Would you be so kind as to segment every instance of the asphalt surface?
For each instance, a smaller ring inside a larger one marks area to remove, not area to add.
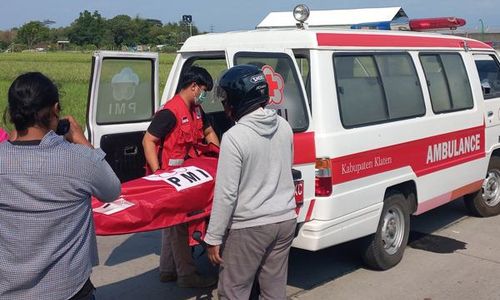
[[[448,299],[500,299],[500,286],[497,281],[500,276],[500,216],[489,218],[479,218],[469,217],[461,199],[420,216],[412,218],[410,240],[401,263],[389,270],[382,272],[365,269],[359,257],[356,241],[315,252],[293,249],[290,254],[290,261],[287,294],[290,299],[417,299],[427,300]],[[146,233],[109,237],[98,237],[99,253],[101,265],[94,268],[92,279],[97,288],[97,299],[117,299],[121,300],[136,299],[217,299],[215,289],[180,289],[173,283],[159,283],[158,265],[160,248],[160,231]],[[208,274],[217,274],[217,269],[209,264],[205,255],[200,256],[202,251],[199,247],[194,253],[200,272]]]

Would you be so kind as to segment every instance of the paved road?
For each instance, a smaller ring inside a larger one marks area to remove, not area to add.
[[[457,201],[418,217],[412,218],[410,242],[402,262],[393,269],[383,272],[364,269],[359,259],[356,244],[352,242],[316,252],[311,252],[295,249],[291,250],[287,294],[290,299],[420,299],[424,300],[451,299],[500,299],[500,232],[500,216],[486,219],[468,217],[462,201]],[[172,283],[165,284],[158,281],[158,266],[160,233],[154,232],[112,237],[98,237],[101,265],[94,269],[92,280],[98,288],[97,293],[98,299],[152,299],[216,299],[216,290],[179,289]],[[202,272],[215,274],[217,270],[207,262],[205,255],[196,260]],[[195,255],[200,255],[200,249],[196,250]]]

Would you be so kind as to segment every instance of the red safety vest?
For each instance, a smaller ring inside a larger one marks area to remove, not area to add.
[[[169,109],[174,115],[176,119],[176,125],[165,139],[163,143],[163,147],[161,157],[161,163],[162,169],[164,169],[181,165],[187,155],[193,157],[198,156],[194,147],[195,144],[201,143],[204,137],[202,115],[200,106],[196,105],[189,109],[183,100],[178,94],[164,105],[162,109]]]

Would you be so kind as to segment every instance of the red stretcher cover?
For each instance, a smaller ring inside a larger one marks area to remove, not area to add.
[[[92,198],[92,204],[96,235],[115,235],[149,231],[189,222],[190,244],[196,244],[192,239],[192,233],[197,229],[203,236],[205,232],[205,224],[211,210],[214,191],[217,162],[217,158],[204,156],[185,160],[184,165],[166,170],[160,170],[151,175],[123,183],[120,198],[110,203],[104,203]]]

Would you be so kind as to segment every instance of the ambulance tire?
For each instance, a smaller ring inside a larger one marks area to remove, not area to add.
[[[387,193],[379,222],[377,230],[375,234],[365,238],[365,246],[362,253],[363,260],[368,267],[375,270],[386,270],[391,268],[399,263],[403,257],[404,251],[408,241],[410,225],[410,214],[407,200],[402,193],[396,191]]]
[[[488,217],[500,214],[500,157],[496,156],[492,156],[489,163],[487,173],[480,190],[474,193],[464,196],[464,201],[469,212],[473,215],[479,217]]]

